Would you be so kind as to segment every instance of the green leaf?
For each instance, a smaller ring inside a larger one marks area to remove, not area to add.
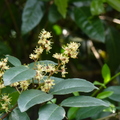
[[[47,104],[43,106],[39,109],[38,115],[39,113],[39,117],[38,120],[62,120],[65,116],[65,110],[61,107],[55,104]]]
[[[115,9],[120,12],[120,0],[107,0],[105,1]]]
[[[105,88],[106,88],[105,84],[98,81],[94,81],[94,83],[92,84],[102,86]]]
[[[81,108],[77,111],[76,116],[76,120],[84,119],[90,117],[94,116],[94,115],[98,114],[102,111],[104,111],[102,110],[106,107],[102,106],[92,106],[94,107],[89,107]]]
[[[44,61],[39,61],[35,63],[35,62],[29,64],[30,69],[31,68],[35,68],[36,65],[40,64],[45,66],[52,65],[56,65],[58,64],[50,60],[42,60]]]
[[[57,22],[58,20],[62,18],[61,14],[58,12],[57,8],[54,4],[50,6],[48,17],[49,21],[53,23]]]
[[[66,79],[55,77],[50,77],[53,81],[54,79],[54,83],[57,84],[60,82],[64,81]]]
[[[8,44],[4,44],[7,42],[1,40],[0,43],[0,59],[4,57],[4,55],[9,54],[11,54],[11,49]],[[1,31],[3,31],[2,26],[1,27]],[[7,27],[7,29],[8,29],[8,28]],[[5,30],[5,32],[6,32],[6,31]],[[2,33],[1,34],[2,36]],[[1,39],[1,38],[0,37],[0,39]]]
[[[87,96],[73,96],[75,97],[70,97],[62,101],[61,106],[70,107],[83,107],[98,106],[109,106],[109,104],[99,99],[93,97]]]
[[[67,79],[56,84],[55,85],[50,91],[51,94],[60,95],[67,94],[75,92],[79,91],[77,92],[89,92],[97,88],[98,87],[96,87],[91,83],[90,82],[83,79],[75,78],[70,78],[72,79]]]
[[[115,28],[108,26],[106,37],[106,47],[108,55],[108,64],[112,70],[116,70],[120,64],[120,63],[119,60],[120,62],[120,57],[119,53],[120,49],[120,38],[119,33]]]
[[[68,119],[71,120],[75,119],[76,114],[79,108],[75,107],[72,107],[68,110],[67,115]]]
[[[5,85],[10,85],[12,83],[26,80],[30,79],[34,77],[36,73],[35,70],[31,69],[27,68],[29,67],[21,66],[16,66],[18,67],[13,67],[9,69],[5,72],[3,76],[3,80]]]
[[[59,25],[55,24],[54,26],[53,24],[53,29],[56,35],[61,35],[62,33],[62,29]]]
[[[9,95],[9,96],[11,99],[11,104],[14,105],[16,104],[19,96],[19,93],[18,92],[14,92]]]
[[[57,84],[62,81],[64,80],[64,79],[56,77],[50,77],[50,79],[54,80],[54,83]],[[49,76],[45,76],[41,79],[41,83],[45,82],[43,81],[49,78]],[[35,83],[38,84],[38,80],[34,80]]]
[[[6,86],[6,87],[2,89],[2,93],[6,93],[9,94],[17,91],[16,90],[16,89],[12,87],[8,86]]]
[[[114,93],[111,91],[106,91],[99,93],[97,96],[98,99],[104,99],[112,95]]]
[[[107,88],[106,87],[105,91],[113,91],[113,94],[110,96],[109,97],[110,99],[115,101],[120,102],[120,86],[111,86]]]
[[[111,75],[110,70],[107,64],[104,64],[102,68],[102,76],[104,80],[104,84],[108,84],[106,83],[110,82],[111,78]]]
[[[68,4],[68,0],[54,0],[56,7],[57,5],[58,10],[63,17],[64,19],[66,16]]]
[[[8,55],[5,56],[7,57],[9,62],[14,66],[21,66],[21,63],[19,59],[15,57]]]
[[[89,7],[82,7],[78,8],[75,8],[74,13],[75,21],[80,28],[81,28],[83,32],[87,34],[88,36],[94,40],[100,41],[101,42],[105,42],[104,28],[102,23],[101,21],[97,16],[93,17],[91,15]]]
[[[44,12],[42,8],[43,6],[43,2],[42,2],[39,0],[27,0],[27,1],[23,10],[22,17],[22,22],[21,31],[23,35],[27,33],[33,29],[41,20],[43,16]]]
[[[11,113],[9,119],[10,120],[30,120],[30,118],[28,116],[26,112],[20,112],[19,108],[15,108]]]
[[[19,97],[18,101],[18,105],[21,112],[23,112],[27,110],[31,107],[37,104],[43,103],[52,99],[54,97],[50,94],[46,94],[45,92],[39,90],[31,89],[32,90],[28,90],[23,92],[22,93]]]
[[[102,0],[92,0],[90,8],[92,15],[98,15],[105,12],[103,2]]]

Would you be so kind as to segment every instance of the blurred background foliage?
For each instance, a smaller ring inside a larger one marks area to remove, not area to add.
[[[107,63],[111,70],[113,74],[117,71],[119,71],[120,61],[120,57],[119,53],[120,49],[119,45],[120,45],[120,2],[119,0],[0,0],[0,58],[7,54],[12,55],[22,60],[22,63],[30,63],[29,55],[33,50],[38,40],[39,33],[43,28],[51,32],[53,36],[52,41],[54,42],[53,47],[50,54],[44,53],[41,57],[42,60],[46,59],[55,60],[51,57],[53,53],[58,52],[62,52],[61,46],[71,41],[77,42],[81,44],[80,48],[80,52],[77,60],[71,60],[67,66],[69,73],[68,77],[77,77],[84,78],[90,81],[98,80],[102,80],[101,73],[101,68],[105,62]]]

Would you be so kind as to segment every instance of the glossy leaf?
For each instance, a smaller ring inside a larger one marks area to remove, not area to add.
[[[53,81],[54,79],[54,83],[57,84],[60,82],[61,82],[66,79],[55,77],[50,77]]]
[[[91,10],[92,15],[98,15],[105,12],[103,2],[102,0],[92,0],[90,8]]]
[[[23,35],[27,33],[35,27],[41,20],[43,16],[44,12],[42,8],[43,7],[43,3],[41,1],[37,0],[27,0],[27,1],[23,10],[22,17],[22,24],[21,31]]]
[[[27,68],[29,67],[21,66],[16,66],[18,67],[13,67],[9,69],[5,72],[3,76],[3,80],[5,85],[10,85],[12,83],[26,80],[30,79],[34,77],[36,73],[35,70],[31,69]]]
[[[120,46],[120,38],[119,33],[115,28],[108,26],[108,28],[106,36],[106,48],[108,55],[108,64],[112,70],[116,70],[120,64],[119,60],[120,62],[120,55],[119,54],[120,48],[119,44]]]
[[[21,66],[21,63],[19,59],[13,56],[7,55],[5,56],[7,57],[9,62],[14,66]]]
[[[120,102],[120,86],[111,86],[107,88],[106,87],[105,91],[113,91],[113,94],[110,96],[109,97],[110,99],[115,101]]]
[[[68,0],[54,0],[56,7],[57,5],[58,10],[63,17],[65,18],[66,16],[68,3]]]
[[[104,99],[112,95],[113,93],[113,91],[106,91],[99,93],[97,96],[98,99]]]
[[[100,113],[105,107],[103,106],[92,106],[94,107],[89,107],[81,108],[77,111],[76,116],[76,120],[84,119],[90,117],[94,116],[95,115]]]
[[[15,108],[15,110],[14,108],[10,115],[9,120],[30,120],[30,119],[26,112],[20,112],[19,108]]]
[[[57,95],[67,94],[75,92],[79,91],[77,92],[89,92],[97,88],[98,87],[96,87],[91,83],[90,82],[83,79],[75,78],[71,79],[73,78],[69,79],[67,79],[56,84],[55,85],[53,88],[54,89],[51,89],[50,93]]]
[[[104,28],[102,23],[101,21],[97,16],[93,17],[91,15],[89,7],[82,7],[78,8],[75,8],[74,12],[75,20],[75,21],[80,28],[81,28],[83,32],[87,34],[91,39],[96,40],[101,42],[105,42]]]
[[[39,116],[38,120],[62,120],[65,116],[65,110],[61,107],[55,104],[47,104],[45,105],[41,107],[40,106],[39,113],[38,111]]]
[[[18,101],[18,105],[21,112],[23,112],[27,110],[31,107],[37,104],[43,103],[47,101],[48,101],[54,97],[50,94],[46,94],[46,93],[39,90],[31,89],[32,90],[28,90],[23,92],[22,93],[19,97]]]
[[[61,106],[70,107],[83,107],[98,106],[109,106],[109,104],[99,99],[93,97],[87,96],[73,96],[75,97],[70,97],[62,101]]]
[[[115,9],[120,12],[120,0],[107,0],[105,1]]]
[[[108,84],[106,83],[110,82],[111,78],[111,75],[110,70],[107,64],[104,64],[102,68],[102,76],[104,80],[104,84]]]

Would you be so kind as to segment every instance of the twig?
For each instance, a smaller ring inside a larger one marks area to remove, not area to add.
[[[108,83],[104,84],[106,85],[112,80],[116,78],[116,77],[120,75],[120,72],[116,74],[112,77],[111,78]],[[99,86],[101,87],[93,93],[92,96],[95,96],[101,89],[102,91],[103,86]]]
[[[107,16],[99,16],[99,18],[103,20],[107,20],[117,24],[120,24],[120,20],[115,18],[114,19]]]
[[[94,46],[92,41],[90,40],[89,39],[88,43],[94,55],[101,67],[103,66],[101,65],[103,65],[101,60],[100,57],[99,53],[97,51]]]

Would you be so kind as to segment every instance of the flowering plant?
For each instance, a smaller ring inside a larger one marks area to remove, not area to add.
[[[0,99],[0,108],[1,116],[0,120],[2,120],[6,117],[9,117],[10,120],[18,120],[17,116],[22,116],[24,120],[28,120],[30,119],[27,113],[27,112],[31,107],[36,105],[39,104],[38,116],[38,120],[57,120],[68,119],[66,115],[67,111],[64,107],[71,107],[78,108],[82,107],[99,106],[109,107],[109,103],[94,97],[80,95],[79,93],[82,92],[90,92],[98,88],[96,87],[90,82],[83,79],[77,78],[70,78],[66,79],[54,77],[54,73],[55,74],[61,73],[62,77],[65,77],[65,74],[67,74],[66,69],[66,64],[69,62],[70,58],[77,58],[78,52],[80,45],[79,43],[72,42],[67,44],[62,47],[64,51],[61,53],[57,53],[53,54],[53,58],[57,59],[57,63],[54,62],[49,60],[45,60],[41,61],[40,56],[43,52],[45,49],[48,53],[52,47],[51,37],[52,39],[51,33],[46,31],[47,30],[42,30],[39,36],[38,44],[35,49],[30,55],[30,60],[31,58],[34,62],[27,65],[22,65],[19,59],[9,55],[6,56],[6,58],[1,60],[0,65],[0,94],[1,92]],[[66,98],[59,102],[58,101],[58,96],[63,95],[65,95],[68,94],[70,95]],[[8,67],[7,62],[11,63]]]

